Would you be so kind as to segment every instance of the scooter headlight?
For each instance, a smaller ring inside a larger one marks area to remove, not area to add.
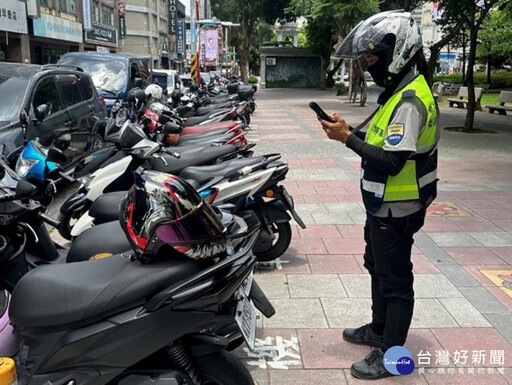
[[[24,158],[20,156],[17,161],[15,169],[16,172],[20,177],[25,178],[32,168],[36,166],[39,162],[39,160],[28,159],[24,159]]]

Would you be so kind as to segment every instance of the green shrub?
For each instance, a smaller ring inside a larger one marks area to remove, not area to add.
[[[348,90],[344,83],[345,82],[337,82],[339,83],[335,83],[335,87],[337,91],[337,96],[346,94]]]
[[[250,84],[254,84],[258,83],[258,81],[257,77],[253,76],[250,76],[249,78],[249,82]]]
[[[491,82],[490,87],[491,89],[512,88],[512,74],[508,74],[500,72],[491,74]],[[444,82],[442,81],[450,82],[458,84],[462,84],[462,75],[458,74],[451,74],[453,75],[434,76],[434,82]],[[475,86],[482,86],[487,84],[487,78],[486,74],[475,74],[474,76]]]

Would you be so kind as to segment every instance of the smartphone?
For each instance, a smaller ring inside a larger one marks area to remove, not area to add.
[[[331,123],[335,123],[335,121],[331,119],[319,105],[315,102],[310,102],[309,105],[310,108],[316,113],[318,118],[326,121]]]

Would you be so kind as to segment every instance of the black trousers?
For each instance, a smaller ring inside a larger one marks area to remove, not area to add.
[[[366,243],[364,259],[364,265],[368,270],[371,276],[372,296],[372,311],[373,325],[384,325],[384,349],[397,345],[401,346],[405,343],[412,318],[414,305],[413,277],[411,257],[411,251],[414,240],[413,236],[424,224],[426,210],[422,209],[414,214],[400,218],[385,217],[387,218],[375,217],[368,213],[364,230],[364,236]]]

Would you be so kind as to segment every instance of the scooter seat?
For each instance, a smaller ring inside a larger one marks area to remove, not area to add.
[[[106,253],[116,254],[126,252],[131,250],[131,246],[119,222],[116,219],[115,221],[106,223],[87,229],[75,238],[71,244],[67,256],[67,262],[77,262],[86,261],[94,255]],[[115,212],[118,214],[118,208]]]
[[[205,184],[215,177],[224,176],[230,171],[257,164],[264,160],[264,157],[255,157],[253,158],[249,158],[235,159],[215,165],[196,167],[194,166],[185,168],[179,175],[181,179],[189,180],[193,180],[197,182],[200,187]]]
[[[93,202],[89,210],[89,215],[94,218],[96,224],[109,222],[118,220],[119,214],[119,208],[121,201],[125,198],[127,191],[115,191],[117,192],[104,193]]]
[[[237,148],[232,145],[214,145],[207,147],[195,147],[182,152],[178,147],[177,152],[182,156],[179,160],[165,153],[161,155],[167,163],[166,165],[161,159],[156,158],[148,159],[145,169],[146,168],[157,171],[178,175],[185,167],[210,164],[220,157],[236,152]]]
[[[67,264],[45,265],[31,271],[20,280],[13,293],[9,313],[11,323],[18,327],[51,327],[77,323],[83,324],[110,316],[132,307],[138,306],[144,303],[145,299],[200,271],[202,264],[185,257],[175,257],[145,264],[116,255],[102,260]]]
[[[225,121],[227,122],[222,122],[209,125],[201,126],[189,126],[183,129],[182,133],[180,135],[182,136],[194,134],[198,134],[209,130],[224,129],[228,130],[240,126],[240,123],[233,121]]]

